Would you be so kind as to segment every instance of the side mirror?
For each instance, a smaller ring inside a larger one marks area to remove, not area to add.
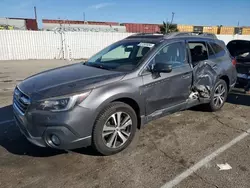
[[[170,73],[172,70],[172,65],[171,64],[161,63],[156,63],[153,68],[152,71],[152,72],[157,73]]]

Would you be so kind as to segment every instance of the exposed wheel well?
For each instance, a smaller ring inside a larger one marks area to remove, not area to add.
[[[141,121],[140,114],[140,110],[139,106],[136,101],[130,98],[121,98],[117,99],[111,102],[117,101],[122,102],[127,104],[133,108],[137,116],[137,121],[138,119],[137,126],[140,130],[141,126]]]
[[[226,82],[228,91],[229,91],[229,86],[230,82],[228,76],[224,75],[225,76],[221,76],[220,79],[224,80]]]

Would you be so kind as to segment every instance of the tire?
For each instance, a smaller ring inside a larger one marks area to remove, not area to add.
[[[100,114],[97,118],[93,129],[92,138],[92,144],[93,148],[103,155],[111,155],[119,152],[125,149],[132,141],[135,135],[137,127],[137,116],[135,112],[132,107],[124,103],[120,102],[113,102],[104,108]],[[120,122],[118,118],[118,117],[120,117]],[[125,139],[126,137],[126,141],[124,141]]]
[[[211,100],[209,104],[208,102],[208,106],[209,110],[213,112],[216,111],[220,110],[224,105],[226,101],[228,94],[228,90],[226,82],[224,80],[220,79],[215,85],[215,86],[211,95]],[[216,94],[218,96],[219,94],[219,90],[220,88],[224,88],[221,90],[224,91],[223,95],[220,96],[220,99],[217,96],[216,98]],[[223,101],[220,101],[222,100],[223,98]]]

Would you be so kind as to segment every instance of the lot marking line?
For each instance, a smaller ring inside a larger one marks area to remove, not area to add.
[[[171,188],[177,185],[182,181],[191,175],[199,169],[208,163],[216,157],[234,145],[238,142],[245,138],[246,137],[250,135],[250,129],[247,130],[247,131],[238,136],[228,143],[218,149],[209,155],[204,158],[194,165],[182,173],[177,176],[172,180],[168,182],[160,188]]]
[[[12,122],[14,122],[14,119],[10,120],[8,120],[0,122],[0,125]]]

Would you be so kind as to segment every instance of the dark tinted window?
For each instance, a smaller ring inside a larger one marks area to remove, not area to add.
[[[190,51],[193,65],[194,64],[195,64],[199,62],[199,61],[203,61],[208,59],[208,55],[207,51],[206,44],[205,42],[188,42],[188,44]]]
[[[154,61],[155,59],[155,63],[163,63],[172,64],[173,67],[179,66],[183,64],[184,64],[185,60],[185,49],[183,44],[179,42],[178,43],[174,43],[164,46],[156,55]]]
[[[223,49],[224,48],[219,45],[219,44],[212,42],[210,42],[210,44],[212,48],[215,53],[216,58],[217,57],[220,57],[224,55],[225,54],[225,50]]]

